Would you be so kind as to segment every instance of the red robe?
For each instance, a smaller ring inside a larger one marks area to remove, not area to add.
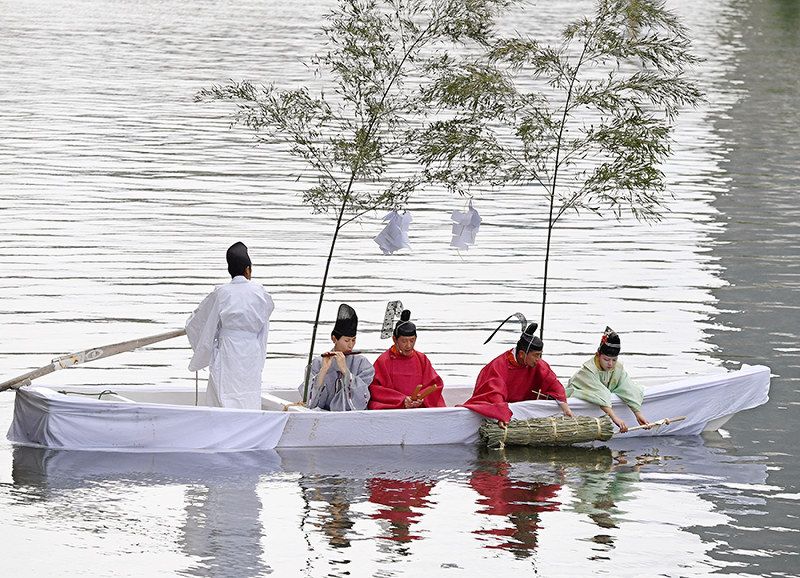
[[[513,415],[507,403],[542,398],[551,398],[561,402],[566,402],[566,398],[564,388],[548,364],[540,359],[534,368],[517,364],[514,349],[500,355],[484,367],[478,375],[472,397],[462,405],[488,418],[508,422]]]
[[[406,357],[399,354],[394,346],[380,355],[374,363],[375,374],[372,382],[369,387],[370,393],[370,400],[367,409],[404,409],[404,399],[414,393],[417,386],[421,384],[423,389],[435,384],[438,388],[423,399],[423,407],[442,407],[446,405],[442,396],[443,382],[434,369],[426,356],[422,353],[414,350],[411,356]]]

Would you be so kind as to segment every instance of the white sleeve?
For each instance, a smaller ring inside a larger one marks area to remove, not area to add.
[[[262,288],[266,302],[265,319],[265,326],[259,334],[259,341],[261,348],[262,358],[266,358],[266,354],[269,332],[269,319],[274,309],[274,303],[269,293],[262,287]]]
[[[196,371],[209,365],[219,325],[218,297],[216,289],[207,296],[190,316],[186,323],[186,334],[194,353],[189,365],[189,371]]]

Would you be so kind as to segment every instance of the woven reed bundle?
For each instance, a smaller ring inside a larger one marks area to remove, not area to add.
[[[511,420],[506,429],[501,427],[495,422],[485,421],[479,431],[481,438],[489,448],[501,449],[506,445],[547,446],[568,445],[598,440],[605,441],[611,438],[614,432],[612,420],[607,416],[597,418],[585,416],[579,416],[569,417],[560,415],[543,418],[533,418],[525,420]]]

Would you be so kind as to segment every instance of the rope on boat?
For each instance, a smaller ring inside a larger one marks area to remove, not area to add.
[[[63,390],[58,390],[58,393],[66,395],[80,395],[94,397],[96,396],[98,400],[102,399],[102,396],[107,395],[118,395],[118,393],[112,390],[105,390],[101,392],[97,393],[93,392],[79,392]]]
[[[286,404],[283,405],[283,410],[281,411],[288,411],[290,407],[296,406],[300,406],[305,407],[305,403],[301,401],[297,402],[294,402]]]

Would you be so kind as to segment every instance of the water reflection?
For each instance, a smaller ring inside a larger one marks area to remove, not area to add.
[[[185,553],[198,560],[184,572],[193,576],[213,576],[230,575],[246,577],[258,577],[271,570],[263,559],[264,552],[261,545],[262,531],[260,516],[262,504],[257,494],[259,475],[252,475],[234,482],[224,482],[220,484],[191,486],[186,490],[185,501],[186,519],[178,542]]]
[[[50,516],[63,517],[65,524],[75,513],[85,518],[91,510],[96,509],[95,519],[104,519],[104,505],[95,506],[95,502],[102,502],[94,492],[82,493],[64,490],[116,486],[121,493],[131,493],[135,485],[150,488],[161,485],[182,487],[184,516],[177,544],[192,562],[179,573],[194,576],[261,576],[271,571],[265,561],[262,545],[261,502],[257,492],[262,474],[277,471],[281,464],[276,452],[256,452],[229,454],[197,454],[179,453],[129,454],[106,452],[55,451],[36,448],[16,447],[14,451],[12,477],[15,485],[25,489],[24,501],[32,498],[64,505],[49,509]]]
[[[721,84],[738,86],[738,98],[728,110],[711,116],[715,132],[725,141],[724,170],[730,185],[712,201],[721,224],[712,245],[725,284],[713,291],[719,305],[710,339],[721,362],[730,367],[757,359],[768,360],[773,373],[769,404],[740,415],[727,426],[740,454],[761,453],[769,454],[770,466],[767,489],[759,495],[762,503],[743,503],[733,511],[734,524],[697,531],[706,539],[723,541],[715,555],[726,562],[733,561],[767,575],[796,574],[797,545],[800,534],[798,464],[800,405],[797,394],[800,390],[798,290],[800,283],[800,206],[797,195],[800,160],[800,78],[796,72],[800,64],[800,3],[788,0],[735,3],[738,24],[724,40],[743,46]]]
[[[500,538],[486,544],[487,548],[507,549],[522,558],[530,556],[537,547],[537,532],[539,528],[541,512],[558,510],[560,503],[556,498],[562,487],[562,483],[533,482],[525,480],[516,480],[510,477],[510,464],[504,460],[487,460],[481,469],[475,471],[470,478],[470,486],[482,497],[477,500],[479,507],[477,513],[508,518],[501,527],[476,530],[476,534]]]
[[[756,507],[765,501],[757,494],[767,475],[766,457],[734,457],[732,444],[720,438],[712,441],[699,438],[663,438],[615,441],[608,446],[547,449],[509,448],[502,452],[481,451],[479,466],[472,474],[470,484],[479,495],[477,512],[501,517],[501,523],[491,523],[475,532],[483,537],[492,536],[483,546],[508,550],[518,558],[534,557],[540,563],[538,549],[543,536],[546,544],[555,534],[567,540],[561,547],[574,562],[584,560],[588,565],[610,563],[629,556],[631,543],[642,538],[637,526],[644,524],[654,533],[664,532],[658,526],[675,527],[664,535],[664,541],[646,546],[655,553],[663,548],[666,558],[653,563],[653,568],[670,569],[670,548],[686,548],[685,566],[715,566],[709,554],[721,544],[710,541],[706,547],[700,547],[690,534],[698,529],[727,523],[725,514],[740,511],[743,505]],[[663,503],[652,497],[659,494],[677,502]],[[587,544],[587,549],[577,545],[575,541]]]
[[[332,548],[337,549],[348,549],[351,545],[352,533],[357,513],[351,510],[351,504],[356,503],[363,500],[363,486],[352,481],[334,476],[319,476],[312,473],[301,478],[299,482],[301,487],[306,508],[309,513],[315,510],[316,514],[312,524],[315,530],[323,534]]]
[[[15,484],[22,486],[63,489],[84,487],[100,481],[119,480],[131,485],[192,484],[234,482],[241,478],[280,470],[281,460],[277,452],[270,450],[248,452],[194,453],[181,452],[135,453],[55,450],[40,448],[17,446],[13,449],[12,478]]]
[[[615,543],[615,536],[608,531],[620,528],[619,515],[625,512],[622,502],[630,499],[639,480],[639,464],[630,467],[623,453],[609,458],[606,471],[581,471],[580,476],[581,480],[576,489],[575,494],[577,500],[573,510],[587,516],[598,526],[598,533],[590,538],[597,545],[595,549],[605,553],[604,559],[608,559]],[[601,559],[600,553],[592,557],[592,559]]]
[[[690,538],[693,526],[711,527],[724,523],[725,513],[758,506],[763,500],[751,488],[762,488],[768,471],[763,459],[737,457],[727,441],[696,438],[639,438],[597,447],[559,448],[510,448],[497,452],[470,446],[452,446],[320,449],[222,454],[124,454],[48,450],[19,447],[14,450],[13,478],[19,506],[28,507],[45,501],[65,505],[68,490],[116,486],[118,492],[133,492],[136,487],[180,487],[183,518],[176,543],[191,562],[181,573],[202,576],[235,570],[237,576],[254,576],[275,570],[294,571],[311,564],[316,570],[342,575],[373,563],[399,562],[420,563],[414,554],[424,550],[428,564],[435,562],[426,546],[443,540],[479,544],[479,548],[459,548],[460,562],[487,560],[495,552],[508,553],[510,567],[547,564],[552,547],[542,550],[541,544],[559,540],[566,559],[586,569],[626,556],[630,542],[638,540],[641,522],[660,525],[664,542],[650,548],[687,548],[682,564],[709,565],[709,551],[720,543],[699,544]],[[289,496],[301,497],[303,516],[289,525],[281,512]],[[90,504],[74,504],[76,494],[70,492],[71,508],[48,508],[50,516],[67,518]],[[284,560],[278,552],[290,541],[305,544],[306,555]],[[439,517],[464,517],[457,529],[438,526]],[[668,573],[676,567],[667,558],[654,565]],[[665,520],[651,519],[658,508],[672,512]],[[672,503],[647,502],[665,491]],[[454,564],[450,553],[440,553],[442,564]],[[93,499],[87,492],[77,501]]]
[[[622,512],[617,503],[625,501],[638,482],[638,463],[648,463],[646,455],[636,456],[637,466],[630,467],[625,452],[613,451],[607,446],[594,447],[544,448],[509,448],[500,453],[487,450],[482,451],[481,469],[473,473],[469,484],[482,496],[478,501],[485,508],[478,512],[508,517],[506,527],[479,530],[477,533],[508,537],[510,540],[486,545],[490,548],[506,548],[519,557],[530,556],[537,547],[537,533],[541,526],[541,514],[565,508],[587,517],[602,530],[618,528],[617,514]],[[613,548],[615,537],[605,532],[599,532],[589,539],[607,550]],[[565,487],[573,497],[565,507],[562,501]],[[531,464],[537,464],[545,469],[531,472]],[[531,475],[540,479],[532,481]]]
[[[370,502],[379,506],[378,511],[372,515],[373,519],[382,521],[383,534],[381,537],[400,543],[408,542],[422,538],[422,534],[412,530],[412,526],[422,514],[424,510],[432,506],[429,497],[435,484],[431,481],[421,480],[406,480],[377,477],[369,480],[368,485]],[[410,553],[408,549],[398,548],[397,552],[405,556]]]

